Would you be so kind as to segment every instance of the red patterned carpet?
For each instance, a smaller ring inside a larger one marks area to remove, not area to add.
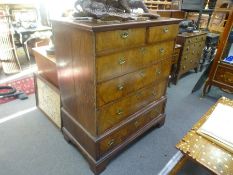
[[[3,84],[0,85],[1,86],[11,86],[15,88],[16,88],[17,91],[22,91],[28,95],[33,94],[35,91],[34,84],[34,80],[32,76],[28,77],[27,77],[13,81]],[[6,103],[12,101],[16,99],[17,98],[11,97],[7,98],[3,98],[1,99],[0,97],[0,104]],[[3,92],[5,91],[0,91]]]

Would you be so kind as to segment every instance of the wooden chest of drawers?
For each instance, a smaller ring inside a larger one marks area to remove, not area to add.
[[[178,62],[178,66],[175,79],[175,84],[176,84],[180,77],[180,76],[184,74],[192,69],[195,69],[195,72],[197,72],[202,54],[203,50],[205,46],[205,42],[207,33],[205,32],[200,32],[196,33],[183,33],[178,35],[177,38],[177,44],[178,44],[182,45],[182,49]]]
[[[139,22],[114,23],[78,22],[63,20],[53,20],[53,31],[55,39],[55,43],[59,82],[63,107],[61,108],[63,126],[62,130],[65,138],[75,144],[87,159],[90,164],[91,169],[97,174],[103,170],[110,159],[131,142],[144,133],[153,126],[161,126],[164,122],[165,117],[164,110],[166,102],[166,88],[171,66],[171,58],[173,51],[175,38],[178,32],[178,24],[180,20],[163,18],[159,20]]]

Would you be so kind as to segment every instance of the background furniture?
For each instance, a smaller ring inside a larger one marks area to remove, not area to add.
[[[155,10],[161,9],[163,10],[167,9],[171,9],[172,5],[172,0],[144,0],[145,3],[148,8],[148,9]]]
[[[63,107],[61,108],[63,125],[62,130],[65,138],[70,141],[79,148],[88,161],[92,170],[96,173],[102,172],[111,158],[112,158],[131,142],[140,136],[152,127],[163,125],[165,117],[164,111],[166,102],[166,89],[171,67],[171,58],[173,51],[175,38],[178,32],[178,23],[181,21],[177,19],[167,19],[163,18],[158,20],[116,23],[76,22],[65,20],[54,20],[52,23],[55,42],[55,51],[57,60],[58,74],[62,103]]]
[[[33,48],[34,53],[36,62],[38,68],[38,72],[34,75],[35,86],[36,92],[35,91],[36,97],[36,104],[39,109],[59,128],[61,128],[61,114],[60,110],[61,106],[60,93],[58,82],[57,72],[56,61],[55,57],[52,55],[47,55],[46,50],[47,46],[42,46],[44,47]]]
[[[200,25],[200,23],[202,16],[203,13],[208,13],[213,11],[211,10],[207,10],[205,9],[206,3],[208,1],[204,0],[182,0],[181,9],[184,11],[189,12],[187,13],[192,12],[198,12],[198,17],[196,22],[197,24],[197,29],[199,29]],[[212,14],[208,15],[211,16],[211,15]]]
[[[176,165],[170,173],[172,175],[178,174],[178,172],[188,159],[190,159],[206,168],[211,172],[215,174],[221,175],[222,174],[232,174],[233,170],[233,154],[212,141],[202,136],[201,136],[196,132],[205,121],[206,121],[213,111],[215,109],[216,105],[220,103],[228,106],[233,107],[233,101],[223,97],[223,98],[219,99],[217,103],[211,107],[208,111],[193,127],[180,141],[176,146],[183,154],[184,155]]]
[[[216,48],[218,44],[219,38],[219,34],[212,33],[208,33],[206,39],[206,47],[204,48],[203,55],[200,65],[200,71],[202,71],[204,67],[208,67],[211,61],[213,60],[215,52],[216,52]]]
[[[228,92],[233,92],[233,65],[228,63],[224,62],[225,57],[223,57],[225,48],[226,48],[228,41],[229,35],[232,30],[233,22],[233,7],[231,7],[231,11],[229,12],[229,16],[220,40],[220,44],[219,44],[217,52],[212,66],[207,80],[203,89],[203,95],[204,95],[210,91],[211,87],[212,86],[216,86]]]
[[[148,10],[152,13],[156,13],[160,15],[162,17],[177,18],[179,18],[184,19],[186,16],[186,12],[178,10]]]
[[[217,0],[216,5],[215,7],[212,15],[210,21],[208,28],[210,32],[217,33],[223,33],[224,29],[228,19],[229,19],[230,13],[232,10],[232,1],[230,0]],[[221,40],[221,35],[220,38]]]
[[[174,82],[176,75],[178,64],[178,62],[182,46],[178,44],[175,44],[175,46],[172,58],[172,66],[170,76],[171,76],[170,79],[169,84],[170,86],[170,82]]]
[[[197,73],[203,50],[205,46],[205,42],[207,33],[205,32],[197,32],[193,33],[183,33],[178,35],[176,43],[182,45],[182,48],[180,56],[178,62],[178,66],[175,78],[175,82],[173,83],[177,84],[178,80],[179,80],[180,76],[186,73],[192,69],[195,69],[195,73],[196,71]]]
[[[16,48],[14,42],[12,28],[10,20],[10,16],[3,13],[4,14],[0,15],[0,59],[3,69],[4,73],[7,74],[17,73],[17,72],[21,71],[20,63],[16,52]]]

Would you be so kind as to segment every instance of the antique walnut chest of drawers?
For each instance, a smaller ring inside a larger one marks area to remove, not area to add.
[[[178,32],[178,24],[180,20],[162,18],[158,20],[139,22],[114,23],[80,22],[68,21],[64,19],[53,21],[53,31],[55,39],[56,56],[57,60],[59,84],[63,106],[61,110],[63,126],[62,130],[65,138],[78,147],[88,161],[92,170],[97,174],[101,172],[105,167],[110,159],[131,142],[144,133],[153,126],[161,126],[164,122],[165,115],[164,110],[166,102],[166,88],[171,66],[171,59],[173,51],[175,39]]]
[[[183,33],[178,35],[176,43],[182,45],[182,47],[180,55],[178,62],[177,73],[176,71],[175,81],[175,85],[181,76],[189,71],[193,69],[194,69],[196,73],[198,70],[199,65],[203,50],[205,46],[205,42],[207,33],[205,32],[200,32],[196,33]]]

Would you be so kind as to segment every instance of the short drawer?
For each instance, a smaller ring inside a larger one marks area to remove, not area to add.
[[[163,96],[165,92],[165,88],[167,84],[167,81],[162,81],[161,83],[157,84],[153,84],[148,87],[142,89],[130,95],[125,97],[114,103],[105,106],[101,108],[97,111],[98,131],[97,131],[99,135],[103,133],[108,129],[109,129],[139,110],[153,101],[157,100]]]
[[[153,43],[162,41],[175,39],[178,33],[178,28],[179,28],[177,24],[173,24],[171,25],[167,25],[152,27],[149,28],[148,43]]]
[[[135,29],[120,30],[108,31],[104,32],[100,32],[96,33],[96,51],[98,52],[115,49],[132,47],[133,46],[138,46],[143,45],[145,44],[146,28],[133,28]]]
[[[135,49],[131,49],[128,51],[112,54],[105,56],[98,57],[96,60],[96,66],[97,80],[98,82],[111,79],[140,69],[144,67],[155,63],[167,58],[171,57],[173,52],[174,41],[168,41],[170,42],[165,42],[155,45],[148,46]]]
[[[191,44],[199,42],[204,42],[206,39],[206,35],[196,35],[198,36],[194,36],[186,39],[185,44]]]
[[[214,77],[214,80],[219,82],[222,83],[226,84],[230,86],[233,86],[233,72],[232,68],[228,68],[227,66],[220,66],[222,65],[218,66]]]
[[[97,106],[99,107],[104,105],[105,104],[122,97],[126,96],[126,95],[146,86],[156,81],[157,80],[166,78],[169,74],[171,65],[171,61],[170,59],[166,59],[154,65],[140,70],[132,73],[127,74],[123,76],[101,83],[97,85]]]
[[[134,120],[124,126],[120,129],[109,136],[103,140],[99,143],[100,154],[102,155],[106,153],[122,143],[129,137],[142,128],[148,123],[160,115],[164,113],[165,102],[161,102],[150,110],[141,115]]]

